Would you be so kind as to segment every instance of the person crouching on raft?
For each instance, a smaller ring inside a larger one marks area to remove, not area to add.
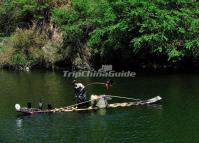
[[[75,93],[76,101],[78,105],[77,104],[77,108],[85,108],[89,107],[89,102],[88,104],[87,100],[88,102],[85,90],[85,86],[81,83],[80,83],[75,80],[73,80],[73,84]]]

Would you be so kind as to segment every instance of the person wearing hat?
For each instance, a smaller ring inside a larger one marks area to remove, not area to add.
[[[80,104],[76,106],[78,107],[76,108],[85,108],[89,107],[89,102],[88,104],[87,100],[88,102],[85,90],[85,86],[81,83],[80,83],[75,80],[73,80],[73,84],[75,93],[75,97],[76,97],[77,104]]]

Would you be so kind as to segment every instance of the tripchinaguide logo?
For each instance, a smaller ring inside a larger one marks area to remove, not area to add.
[[[113,66],[111,65],[102,65],[102,66],[99,70],[95,71],[94,70],[90,71],[85,70],[77,71],[63,71],[64,73],[64,77],[70,77],[74,78],[83,77],[116,77],[121,78],[123,77],[128,78],[132,78],[136,76],[136,73],[131,71],[125,71],[117,72],[113,70]]]

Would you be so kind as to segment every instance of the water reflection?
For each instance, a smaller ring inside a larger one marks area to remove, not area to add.
[[[106,115],[106,109],[101,109],[97,111],[98,114],[102,116]]]
[[[23,123],[23,119],[21,118],[17,118],[16,121],[16,132],[18,137],[23,137],[24,135]]]
[[[94,112],[92,112],[92,115],[96,115],[97,114],[103,116],[105,116],[107,111],[106,110],[108,109],[97,109],[99,110],[94,110]]]
[[[16,119],[16,124],[17,128],[20,128],[18,129],[22,128],[22,125],[23,119],[19,118]]]
[[[160,110],[163,110],[163,105],[153,104],[149,105],[147,105],[147,107]]]

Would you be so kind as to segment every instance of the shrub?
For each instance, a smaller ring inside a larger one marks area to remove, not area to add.
[[[52,65],[61,58],[60,49],[62,41],[60,40],[53,39],[53,36],[49,36],[49,32],[47,28],[38,29],[35,23],[32,28],[28,29],[17,29],[10,39],[7,45],[10,49],[14,49],[13,58],[8,62],[12,65],[19,65],[23,67],[28,66],[33,66],[37,64],[44,63]]]
[[[0,50],[0,66],[6,65],[10,64],[10,63],[12,59],[12,57],[15,51],[16,50],[11,47],[1,47]]]

